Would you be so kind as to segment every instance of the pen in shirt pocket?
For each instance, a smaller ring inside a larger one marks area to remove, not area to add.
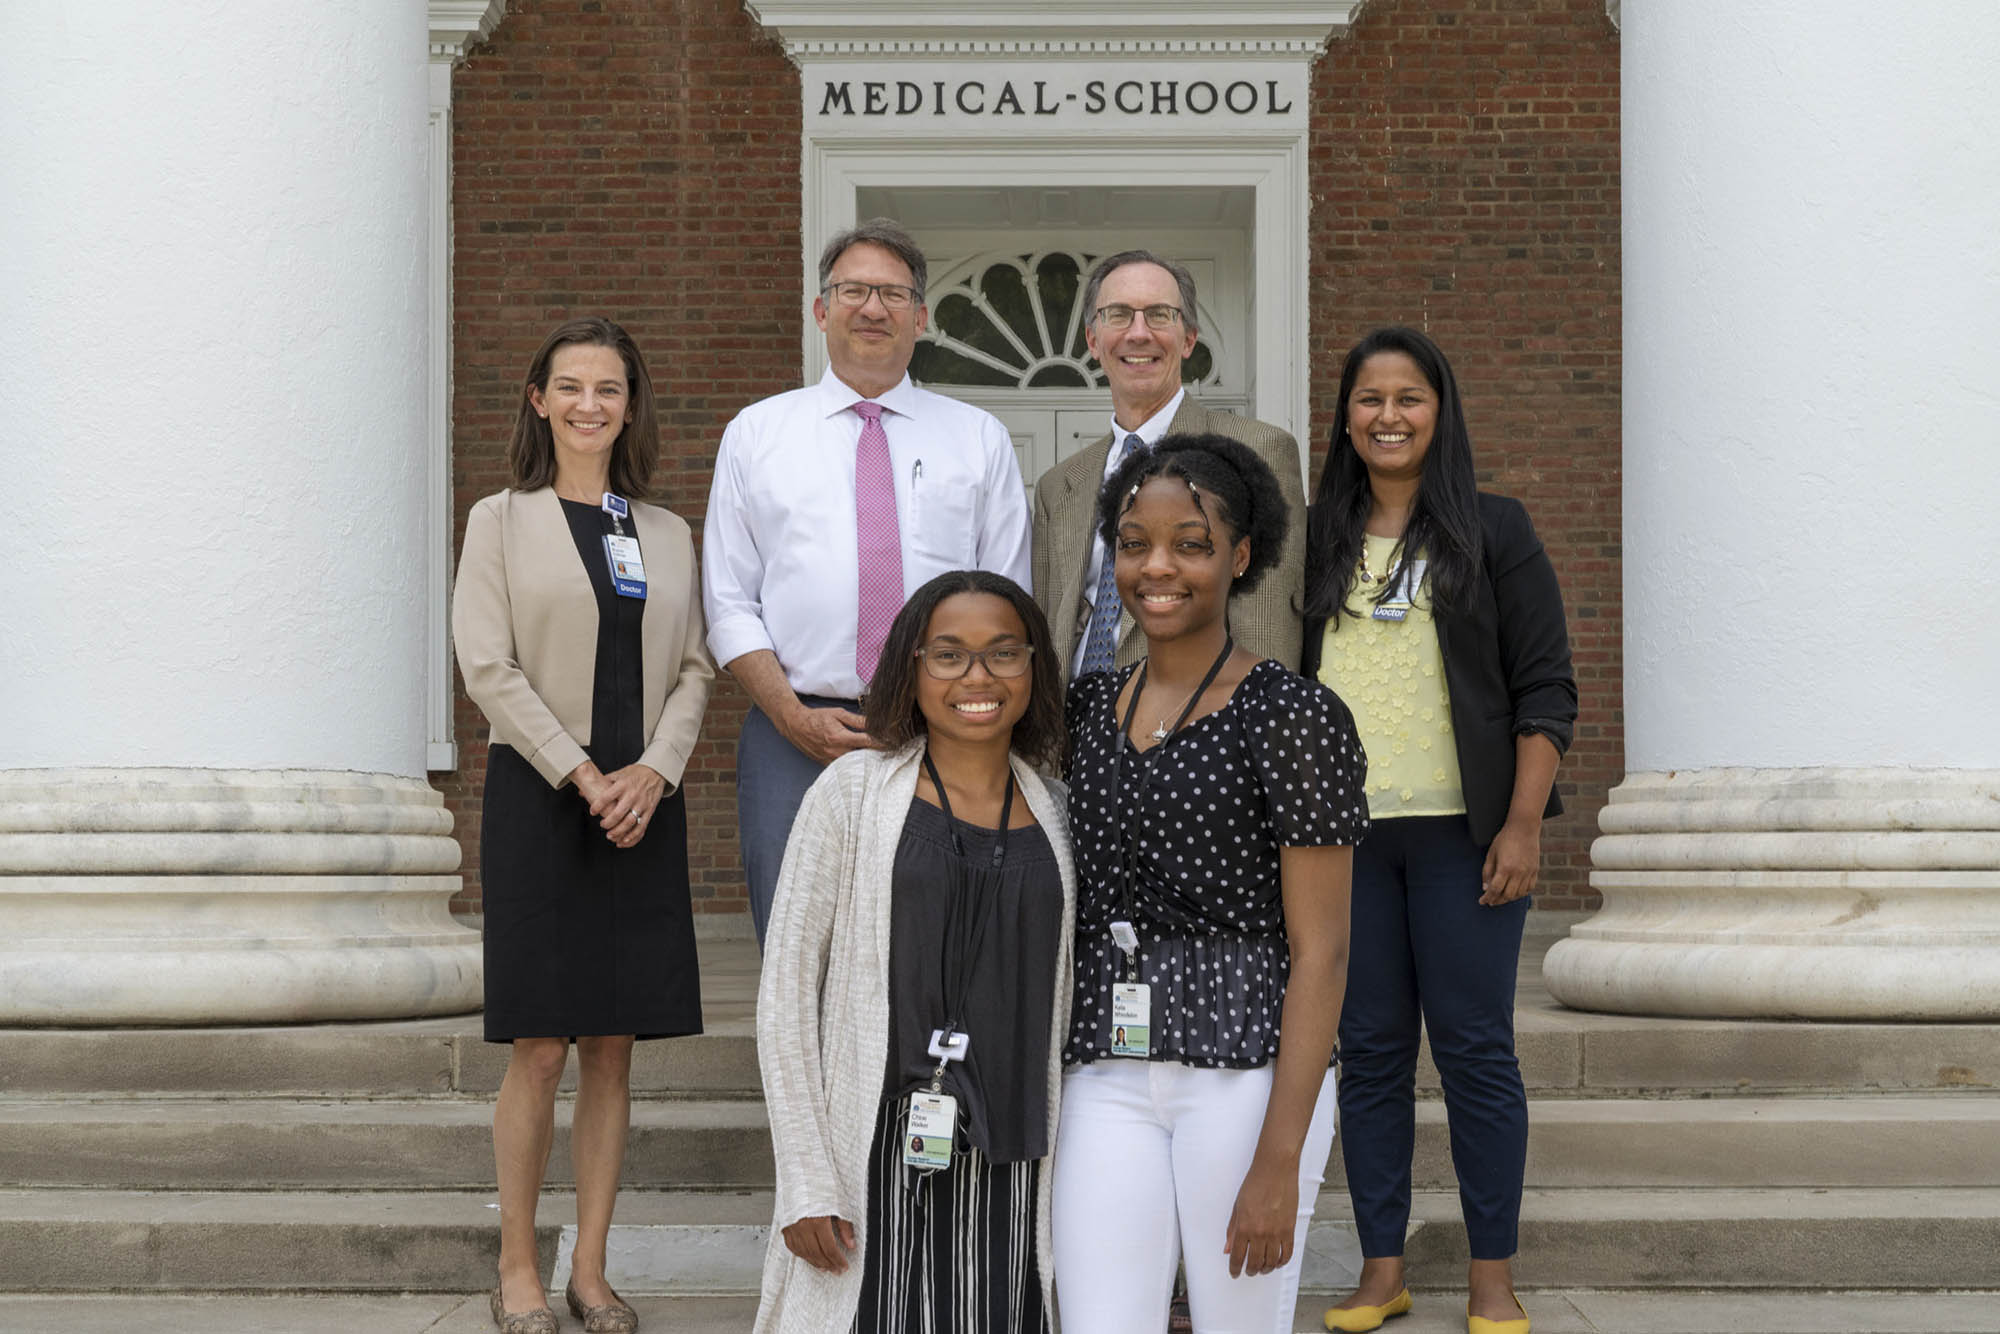
[[[921,480],[923,467],[920,457],[913,462],[912,475],[912,488],[914,489],[917,483]]]

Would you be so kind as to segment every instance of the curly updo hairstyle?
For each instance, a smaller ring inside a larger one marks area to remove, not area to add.
[[[1116,527],[1143,484],[1158,476],[1177,478],[1188,484],[1196,507],[1210,524],[1222,523],[1228,533],[1230,546],[1247,536],[1250,546],[1248,565],[1231,587],[1231,594],[1250,591],[1279,559],[1289,528],[1289,516],[1277,478],[1269,466],[1245,443],[1216,433],[1166,435],[1153,449],[1137,449],[1109,478],[1098,498],[1099,531],[1109,552],[1116,552]]]

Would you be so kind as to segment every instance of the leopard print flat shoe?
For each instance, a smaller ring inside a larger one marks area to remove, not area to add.
[[[585,1334],[634,1334],[640,1324],[635,1309],[613,1294],[612,1302],[587,1308],[579,1298],[573,1281],[566,1287],[565,1296],[570,1312],[582,1321]]]
[[[490,1308],[494,1322],[502,1334],[559,1334],[559,1325],[554,1312],[545,1307],[526,1312],[510,1313],[505,1310],[501,1289],[496,1287],[490,1297]]]

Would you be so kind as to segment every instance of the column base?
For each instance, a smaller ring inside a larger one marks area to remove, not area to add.
[[[1691,1017],[1942,1021],[2000,1020],[2000,771],[1829,769],[1723,769],[1628,775],[1601,814],[1591,880],[1604,908],[1552,947],[1544,963],[1544,979],[1556,1000],[1577,1009]]]
[[[478,1010],[483,984],[480,935],[450,918],[459,854],[441,797],[421,780],[344,771],[90,770],[0,771],[0,1025],[40,1026],[244,1024],[402,1018]]]

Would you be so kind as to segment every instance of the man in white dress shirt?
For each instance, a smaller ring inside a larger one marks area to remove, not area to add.
[[[767,398],[744,409],[726,429],[719,449],[704,528],[702,580],[710,650],[752,697],[738,749],[739,830],[756,934],[762,944],[788,833],[804,793],[827,763],[849,750],[869,745],[860,708],[888,620],[908,593],[943,571],[979,567],[1028,585],[1030,535],[1025,493],[1009,434],[991,414],[916,387],[906,374],[916,340],[926,327],[926,260],[912,239],[890,219],[873,219],[835,237],[821,254],[813,313],[826,341],[829,369],[818,384]]]

